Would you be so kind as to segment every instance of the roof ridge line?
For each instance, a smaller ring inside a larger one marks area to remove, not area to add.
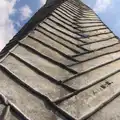
[[[5,47],[4,47],[0,53],[0,59],[2,59],[9,51],[10,50],[17,44],[19,43],[17,42],[21,40],[29,34],[29,32],[33,30],[39,22],[43,21],[44,19],[50,15],[50,13],[51,13],[59,6],[64,2],[67,0],[52,0],[52,3],[51,0],[47,0],[46,4],[35,13],[31,18],[21,29],[9,42],[10,43],[7,43]]]

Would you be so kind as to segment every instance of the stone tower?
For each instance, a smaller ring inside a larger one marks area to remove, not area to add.
[[[116,36],[112,32],[98,17],[90,8],[78,0],[48,0],[47,2],[13,38],[0,53],[0,120],[120,120],[120,51],[120,45]]]

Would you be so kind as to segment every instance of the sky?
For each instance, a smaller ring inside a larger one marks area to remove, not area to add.
[[[45,4],[46,0],[0,0],[0,51],[9,41],[21,28],[33,15],[39,8]],[[99,16],[102,20],[116,35],[120,37],[120,30],[119,32],[120,24],[120,11],[119,7],[120,3],[120,0],[81,0],[93,9]]]
[[[9,41],[9,40],[13,38],[13,37],[21,28],[33,15],[46,1],[47,0],[0,0],[0,51]]]
[[[120,5],[120,0],[81,0],[94,10],[104,23],[115,33],[115,35],[119,37],[120,39],[120,7],[119,9]]]

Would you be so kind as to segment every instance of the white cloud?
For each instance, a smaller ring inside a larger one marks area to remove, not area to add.
[[[2,40],[0,40],[0,52],[5,45],[4,41]]]
[[[94,10],[98,13],[100,13],[106,11],[109,6],[111,5],[112,1],[113,0],[96,0],[96,5],[95,3]]]
[[[16,21],[15,23],[20,29],[22,26],[19,21]]]
[[[21,21],[27,20],[30,16],[31,18],[32,11],[28,5],[25,5],[19,9],[21,15],[20,18]]]
[[[13,21],[10,19],[10,15],[11,15],[15,14],[15,10],[14,7],[17,1],[18,0],[0,0],[0,50],[4,47],[7,42],[11,39],[16,32],[15,28],[14,27]]]
[[[46,2],[46,0],[40,0],[40,6],[43,6]]]

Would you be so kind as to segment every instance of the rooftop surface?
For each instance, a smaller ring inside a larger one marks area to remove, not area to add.
[[[119,80],[120,76],[120,45],[118,39],[114,34],[98,17],[90,8],[81,2],[77,0],[69,0],[63,1],[54,0],[51,2],[47,2],[44,7],[39,10],[31,19],[9,43],[5,47],[0,54],[0,115],[1,119],[6,120],[10,119],[13,120],[111,120],[119,120],[120,88],[120,84]]]

